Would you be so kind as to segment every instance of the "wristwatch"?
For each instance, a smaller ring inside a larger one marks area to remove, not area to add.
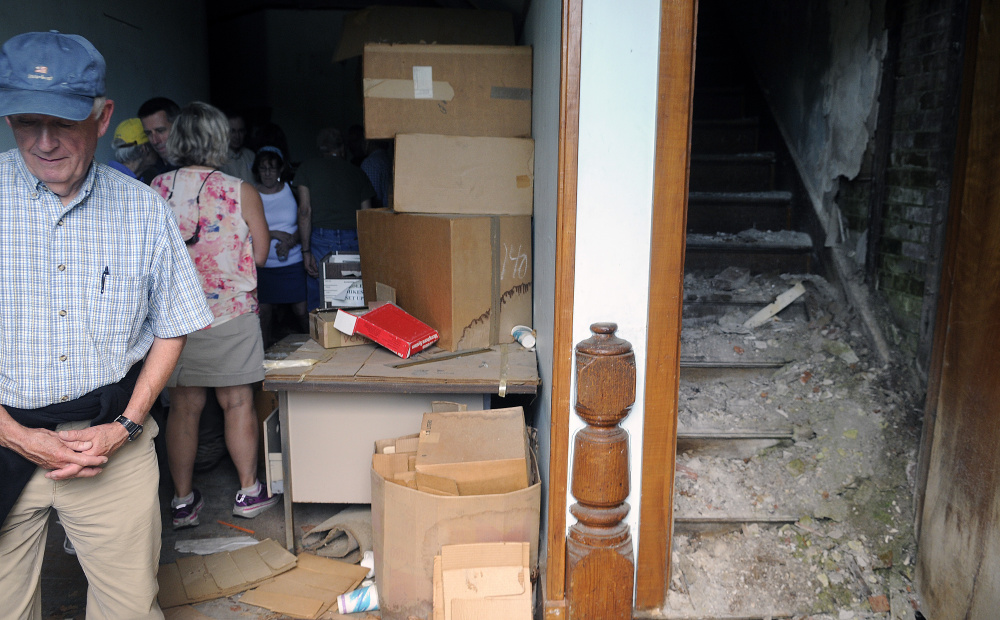
[[[131,441],[135,440],[143,431],[143,426],[136,423],[123,415],[119,415],[115,421],[123,425],[127,431],[129,436],[127,440]]]

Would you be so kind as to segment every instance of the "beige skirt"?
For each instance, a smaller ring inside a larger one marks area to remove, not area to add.
[[[176,366],[167,383],[167,387],[188,386],[223,387],[249,384],[263,380],[265,371],[263,366],[264,352],[259,320],[256,314],[248,313],[206,330],[201,330],[188,335],[186,343]]]

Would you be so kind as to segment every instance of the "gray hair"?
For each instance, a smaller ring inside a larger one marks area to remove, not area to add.
[[[107,101],[107,97],[103,95],[94,98],[90,118],[95,119],[99,118],[105,106]]]
[[[142,143],[113,148],[114,159],[123,164],[134,161],[138,161],[147,155],[151,148],[148,143]]]
[[[171,162],[180,166],[200,165],[214,167],[220,167],[227,161],[229,140],[229,126],[227,116],[217,108],[206,103],[195,101],[184,107],[174,121],[166,143],[167,155]]]

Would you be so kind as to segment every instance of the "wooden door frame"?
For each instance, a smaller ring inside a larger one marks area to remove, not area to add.
[[[645,381],[641,503],[636,571],[636,606],[641,610],[662,606],[666,600],[671,543],[681,316],[697,5],[697,0],[661,0],[656,139],[648,316],[657,318],[648,321]],[[547,553],[544,596],[545,620],[565,617],[566,541],[566,516],[569,463],[569,425],[573,363],[573,308],[575,277],[582,11],[582,0],[562,0],[560,112],[556,232],[556,249],[549,483],[547,498]]]
[[[566,540],[566,519],[569,459],[569,429],[573,364],[573,312],[574,308],[579,126],[582,0],[562,0],[559,142],[558,160],[555,284],[552,385],[550,411],[550,439],[549,484],[547,499],[547,551],[545,585],[545,618],[565,618]]]
[[[661,0],[655,159],[644,397],[643,449],[638,550],[636,568],[636,608],[645,610],[665,605],[669,583],[673,524],[673,498],[676,452],[681,326],[694,67],[695,40],[697,29],[697,0]]]

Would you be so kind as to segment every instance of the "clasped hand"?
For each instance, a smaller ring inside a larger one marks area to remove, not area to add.
[[[26,437],[18,451],[29,460],[50,471],[46,474],[46,478],[57,480],[92,477],[99,474],[111,455],[124,444],[128,436],[127,432],[121,424],[111,423],[76,430],[52,431],[45,429],[26,429]]]

